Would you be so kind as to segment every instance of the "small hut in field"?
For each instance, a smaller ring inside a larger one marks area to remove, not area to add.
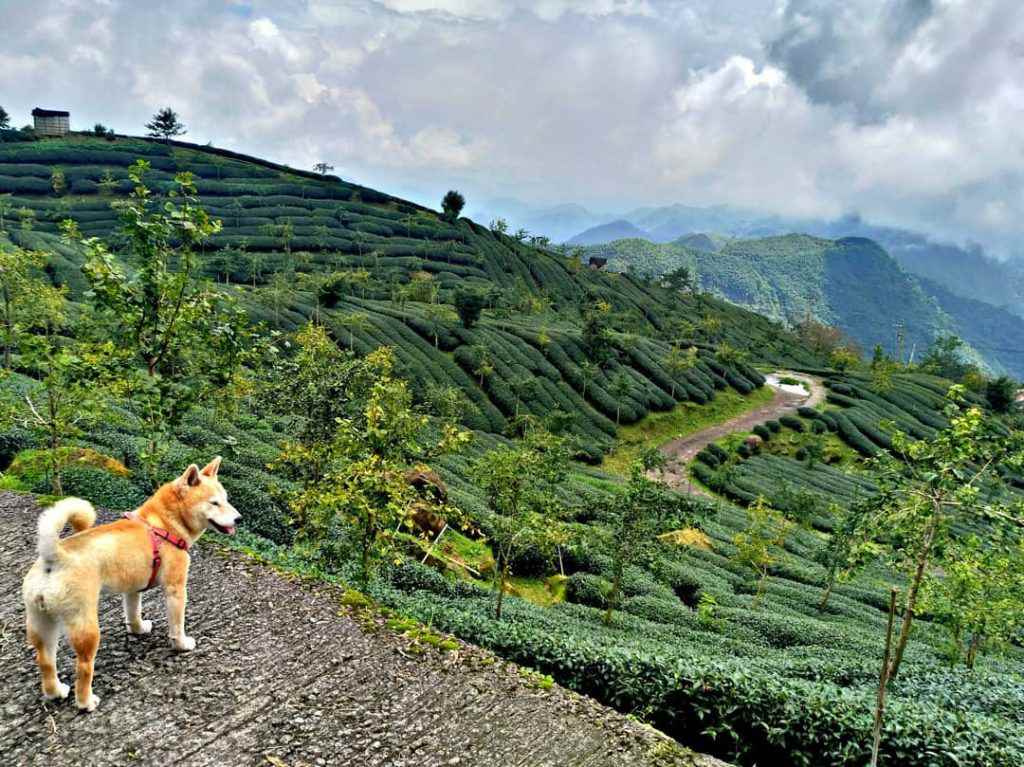
[[[70,131],[70,115],[68,111],[50,110],[37,107],[32,112],[34,123],[34,128],[37,135],[45,137],[63,137]]]

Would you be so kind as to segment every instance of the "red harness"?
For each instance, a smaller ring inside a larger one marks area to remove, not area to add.
[[[188,541],[164,529],[155,527],[137,516],[132,512],[124,513],[124,518],[140,522],[145,525],[148,531],[152,548],[152,569],[148,583],[141,591],[150,590],[155,584],[162,561],[159,550],[162,541],[166,541],[180,550],[187,551],[189,547]]]

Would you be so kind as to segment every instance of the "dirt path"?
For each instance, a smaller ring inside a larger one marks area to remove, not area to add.
[[[666,481],[674,488],[695,495],[707,496],[705,492],[691,483],[688,476],[687,466],[701,450],[709,444],[734,432],[750,430],[756,425],[792,412],[802,405],[813,406],[825,400],[826,390],[820,379],[804,374],[787,371],[777,371],[766,376],[767,385],[776,390],[770,402],[751,411],[711,427],[672,441],[661,447],[661,452],[667,456],[668,462],[664,476]],[[800,387],[782,384],[780,378],[792,378],[805,382],[809,391]]]
[[[2,492],[0,500],[0,749],[4,765],[265,765],[357,765],[361,767],[507,766],[667,767],[671,765],[723,765],[716,760],[679,750],[666,737],[591,700],[559,688],[537,690],[521,677],[516,667],[462,642],[454,653],[433,649],[416,656],[408,640],[381,627],[368,633],[340,606],[337,588],[301,585],[247,559],[202,541],[196,549],[189,586],[189,631],[199,642],[194,652],[178,656],[168,647],[163,609],[155,592],[144,597],[144,611],[156,624],[149,638],[127,636],[117,597],[104,596],[101,603],[102,638],[94,689],[103,701],[95,714],[78,715],[72,702],[45,703],[39,694],[37,670],[24,642],[20,582],[34,554],[37,507],[25,496]],[[63,681],[71,681],[74,657],[62,641],[58,666]]]

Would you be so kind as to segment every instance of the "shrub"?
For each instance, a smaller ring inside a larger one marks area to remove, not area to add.
[[[611,583],[599,576],[586,573],[574,573],[567,581],[566,597],[567,601],[600,609],[604,609],[607,605],[607,598],[611,591]]]
[[[778,418],[780,424],[796,432],[805,432],[805,427],[803,421],[794,416],[789,415],[785,415]]]
[[[706,449],[716,457],[721,462],[728,461],[729,455],[727,451],[715,443],[710,443]]]
[[[753,427],[753,433],[757,435],[766,442],[771,439],[771,432],[766,426],[762,424],[758,424]]]
[[[765,423],[765,425],[771,432],[776,433],[781,432],[781,423],[777,420],[770,420]]]
[[[713,469],[718,467],[721,462],[715,454],[706,448],[699,451],[696,455],[696,459],[707,466]]]
[[[127,478],[91,466],[70,466],[62,472],[62,483],[65,494],[87,499],[96,506],[116,510],[130,510],[136,508],[146,500],[149,494]],[[33,488],[38,492],[49,492],[48,482],[45,488]]]

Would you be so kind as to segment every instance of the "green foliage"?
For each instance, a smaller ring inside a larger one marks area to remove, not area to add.
[[[491,521],[489,535],[495,559],[495,618],[502,618],[503,600],[514,558],[526,548],[552,549],[561,539],[557,521],[562,509],[554,490],[564,478],[567,470],[568,452],[563,441],[536,428],[528,430],[523,441],[489,451],[476,461],[472,469],[473,477],[494,517]]]
[[[773,553],[773,548],[783,546],[788,525],[784,517],[768,505],[762,496],[748,507],[749,525],[745,530],[736,534],[733,539],[736,550],[734,557],[735,561],[752,572],[756,580],[755,607],[759,604],[771,567],[775,564],[777,555]]]
[[[454,306],[464,328],[469,329],[478,321],[486,304],[486,297],[479,291],[459,290],[455,292]]]
[[[368,583],[375,563],[394,550],[396,531],[405,526],[412,529],[414,512],[425,503],[405,475],[418,461],[459,448],[470,436],[446,424],[437,437],[432,435],[428,418],[414,412],[406,382],[392,378],[393,356],[386,347],[370,355],[364,364],[372,382],[354,414],[334,420],[335,432],[327,437],[321,431],[307,432],[309,442],[285,444],[280,460],[303,484],[290,500],[290,506],[298,524],[302,543],[314,547],[322,560],[336,565],[345,556],[344,541],[351,540],[359,558],[362,581]],[[432,512],[451,517],[456,511],[439,500],[429,501]],[[309,362],[315,370],[319,363],[308,348],[296,363],[300,367]],[[322,341],[322,336],[311,330],[306,336],[311,347]],[[326,392],[322,389],[307,394],[311,400],[322,399]],[[330,404],[317,401],[310,406],[321,411]],[[308,380],[313,370],[301,371]]]
[[[465,198],[461,193],[455,190],[449,190],[444,196],[442,200],[442,216],[448,222],[453,223],[458,219],[461,212],[465,205]]]
[[[167,107],[158,111],[151,120],[145,127],[149,131],[148,135],[166,140],[186,133],[186,128],[180,121],[176,112],[169,107]]]

